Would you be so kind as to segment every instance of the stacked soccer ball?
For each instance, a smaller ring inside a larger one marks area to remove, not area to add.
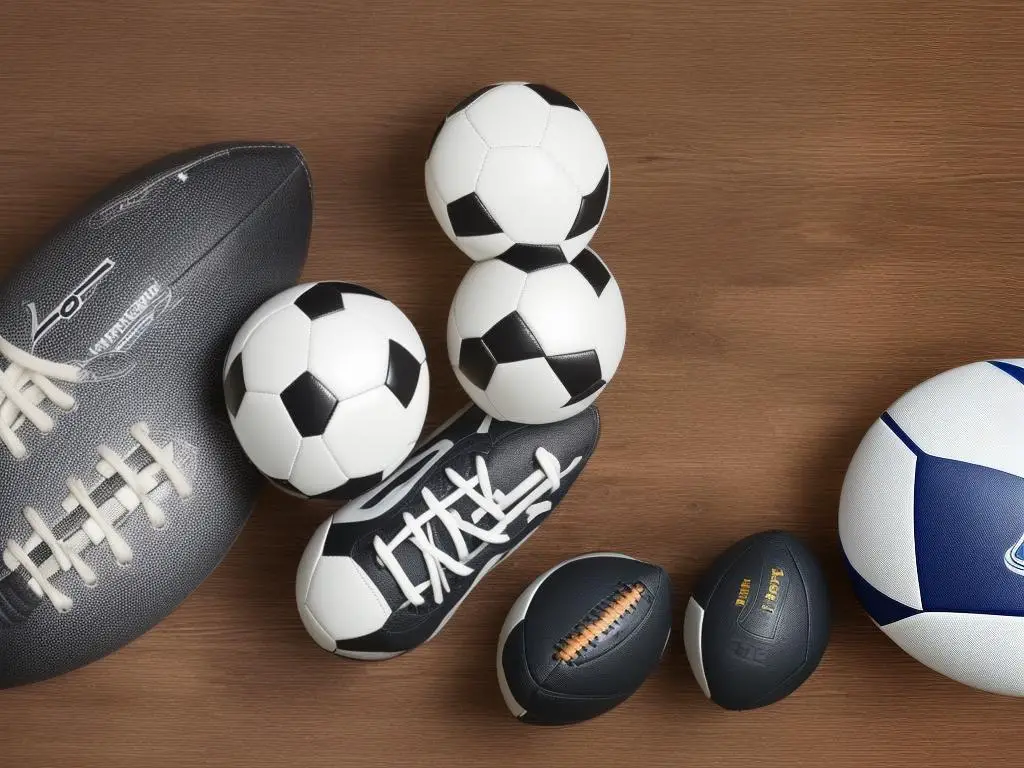
[[[604,214],[609,195],[610,171],[604,143],[590,119],[570,98],[544,85],[504,82],[478,91],[451,111],[436,132],[425,167],[426,192],[434,215],[449,238],[475,262],[458,289],[449,316],[447,336],[449,359],[462,386],[478,406],[495,418],[526,423],[548,423],[568,418],[591,405],[618,369],[625,341],[625,314],[618,284],[600,257],[587,247]]]
[[[475,261],[456,293],[448,320],[448,353],[458,379],[475,403],[492,418],[534,424],[565,420],[590,406],[617,371],[625,341],[625,314],[619,286],[603,261],[586,246],[599,225],[608,201],[610,171],[605,147],[593,123],[571,99],[544,85],[505,83],[482,89],[455,108],[437,130],[426,164],[427,198],[445,233]],[[365,492],[393,472],[408,456],[420,434],[427,410],[429,381],[423,345],[414,327],[396,306],[368,288],[349,283],[329,282],[294,287],[266,302],[241,329],[225,363],[225,385],[229,413],[238,438],[256,466],[279,487],[300,497],[346,500]]]

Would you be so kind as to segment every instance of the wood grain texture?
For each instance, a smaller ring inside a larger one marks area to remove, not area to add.
[[[307,153],[316,185],[316,221],[306,276],[366,282],[405,308],[427,343],[433,381],[430,422],[438,423],[464,400],[445,360],[444,323],[451,297],[468,264],[434,223],[422,190],[422,159],[437,119],[462,96],[490,80],[523,79],[553,83],[584,105],[605,136],[614,174],[609,212],[594,242],[621,282],[630,323],[626,354],[618,376],[600,402],[606,428],[598,453],[566,502],[530,543],[485,581],[440,638],[411,655],[376,665],[329,658],[308,639],[295,614],[292,576],[305,540],[326,513],[267,491],[242,539],[215,575],[161,626],[114,656],[62,678],[1,694],[0,766],[536,766],[604,763],[646,766],[957,766],[1017,759],[1021,704],[950,683],[902,654],[858,610],[839,564],[835,515],[844,469],[870,420],[905,389],[937,371],[988,356],[1024,356],[1021,210],[1024,206],[1024,6],[1017,0],[746,0],[349,2],[244,0],[18,3],[0,5],[0,249],[4,266],[14,263],[73,205],[123,171],[176,148],[227,138],[264,137],[294,141]],[[790,699],[759,712],[726,714],[701,699],[677,638],[659,670],[634,699],[613,714],[577,727],[553,730],[520,726],[505,712],[494,677],[495,640],[507,608],[535,575],[567,556],[596,549],[621,550],[666,565],[676,583],[679,622],[689,587],[718,551],[747,533],[782,526],[802,535],[827,563],[836,603],[833,639],[820,670]]]

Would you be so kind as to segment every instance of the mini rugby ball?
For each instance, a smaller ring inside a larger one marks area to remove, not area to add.
[[[689,600],[684,618],[684,642],[691,669],[705,695],[726,709],[739,710],[760,707],[778,701],[793,692],[809,677],[820,661],[828,641],[830,600],[826,583],[816,557],[794,537],[780,530],[755,534],[736,543],[716,559]]]
[[[669,576],[662,568],[621,554],[599,552],[570,559],[543,574],[526,589],[513,606],[500,633],[497,656],[499,686],[510,712],[525,723],[545,725],[571,724],[598,716],[626,700],[637,690],[661,659],[671,630],[671,588]]]

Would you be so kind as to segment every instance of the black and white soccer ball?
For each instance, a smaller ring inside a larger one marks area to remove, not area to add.
[[[617,282],[599,256],[588,248],[568,262],[557,249],[519,247],[506,255],[473,265],[459,286],[449,314],[447,337],[449,358],[460,383],[478,406],[497,419],[533,424],[559,421],[577,414],[593,402],[615,374],[623,353],[626,327],[623,301]]]
[[[259,308],[239,330],[224,364],[225,395],[232,426],[248,457],[267,477],[284,490],[298,496],[344,500],[358,495],[392,472],[409,455],[422,430],[428,403],[429,379],[423,344],[412,323],[394,304],[365,287],[341,282],[321,282],[296,286],[277,295]]]
[[[528,83],[499,83],[480,89],[455,107],[438,128],[425,166],[425,185],[430,206],[448,237],[473,260],[493,259],[520,244],[549,245],[560,249],[571,259],[588,244],[603,216],[609,196],[610,172],[605,145],[590,118],[567,96],[547,86]]]

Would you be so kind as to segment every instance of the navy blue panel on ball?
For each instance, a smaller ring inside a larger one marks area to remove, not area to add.
[[[844,558],[852,583],[855,593],[865,609],[874,621],[882,626],[904,619],[920,612],[893,599],[878,590],[859,574],[843,552]]]
[[[926,611],[949,611],[1024,616],[1024,574],[1006,565],[1024,535],[1024,478],[988,467],[923,454],[918,458],[915,482],[915,534],[918,572],[923,606]]]
[[[1006,373],[1024,385],[1024,369],[1018,366],[1002,361],[989,361],[990,364]]]

